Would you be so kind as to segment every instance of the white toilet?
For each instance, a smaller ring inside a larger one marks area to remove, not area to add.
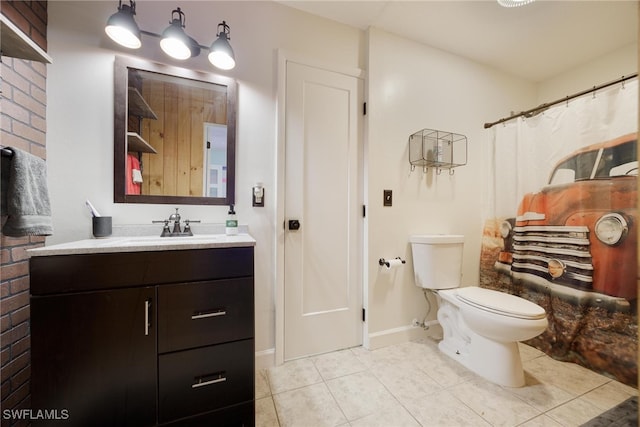
[[[524,376],[517,342],[530,339],[544,332],[548,325],[545,310],[537,304],[516,296],[488,289],[473,286],[460,288],[464,235],[412,235],[410,239],[412,250],[416,286],[432,290],[436,294],[439,306],[437,316],[443,330],[443,339],[439,344],[439,349],[477,374],[497,384],[512,387],[522,387],[525,383]]]

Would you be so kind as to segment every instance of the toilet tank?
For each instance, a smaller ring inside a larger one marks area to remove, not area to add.
[[[437,235],[412,235],[409,239],[412,249],[412,255],[415,278],[415,284],[420,287],[431,289],[446,289],[459,287],[461,279],[464,236],[460,235],[451,235],[439,234]]]

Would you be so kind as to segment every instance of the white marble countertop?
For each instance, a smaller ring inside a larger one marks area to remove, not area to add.
[[[134,235],[82,240],[48,246],[27,250],[28,256],[40,256],[61,255],[129,252],[199,249],[255,246],[256,242],[254,238],[246,233],[240,233],[236,235],[214,234],[198,234],[186,237],[160,237],[156,235],[151,236],[147,235],[139,236]]]

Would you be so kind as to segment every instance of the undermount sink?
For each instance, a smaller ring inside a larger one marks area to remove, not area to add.
[[[217,234],[211,234],[207,235],[180,236],[172,237],[146,236],[124,237],[114,237],[107,239],[97,245],[102,247],[135,246],[146,246],[169,245],[178,245],[182,243],[186,244],[203,243],[215,242],[225,238],[225,235]]]

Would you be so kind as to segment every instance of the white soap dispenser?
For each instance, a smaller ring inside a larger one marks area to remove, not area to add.
[[[230,205],[230,207],[226,221],[225,227],[225,231],[226,235],[238,235],[238,223],[235,211],[234,210],[234,205]]]

